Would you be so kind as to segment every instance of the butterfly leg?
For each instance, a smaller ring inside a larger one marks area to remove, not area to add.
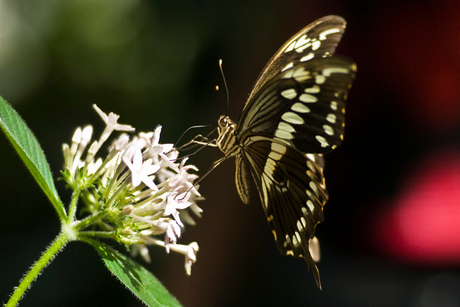
[[[212,147],[217,147],[217,144],[216,139],[214,139],[210,140],[207,136],[204,136],[200,134],[201,135],[197,135],[196,137],[192,139],[191,143],[207,146]]]

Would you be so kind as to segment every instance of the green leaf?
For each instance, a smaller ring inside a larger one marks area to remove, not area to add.
[[[11,143],[39,185],[46,195],[50,200],[61,219],[64,220],[66,215],[65,210],[56,190],[50,168],[43,151],[32,132],[14,109],[4,100],[0,96],[0,126]]]
[[[87,238],[83,239],[88,243],[92,244],[103,259],[108,269],[126,286],[148,306],[181,306],[179,302],[172,296],[156,277],[151,274],[148,270],[130,258],[120,253],[108,246],[97,241]]]

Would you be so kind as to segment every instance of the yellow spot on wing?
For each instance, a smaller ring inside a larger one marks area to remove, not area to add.
[[[303,227],[300,220],[298,220],[296,224],[297,227],[299,231],[302,231],[303,229]]]
[[[301,241],[302,243],[301,237],[299,233],[299,232],[296,231],[295,234],[297,241],[297,246],[300,245]],[[296,246],[295,243],[294,246]]]
[[[301,222],[304,228],[306,227],[306,221],[304,217],[301,217]]]
[[[279,161],[282,157],[283,155],[277,152],[273,151],[271,151],[269,155],[269,158],[274,159],[272,160]],[[268,163],[268,160],[267,161]]]
[[[306,207],[302,207],[301,209],[303,214],[304,214],[306,217],[309,213]],[[308,205],[308,200],[307,203]]]
[[[336,115],[332,113],[331,113],[327,115],[326,120],[331,123],[335,123],[336,121]]]
[[[335,101],[331,101],[331,109],[336,110],[337,110],[337,102]]]
[[[294,139],[294,136],[289,132],[282,130],[276,130],[275,132],[275,136],[282,139],[290,140]]]
[[[291,107],[292,110],[301,113],[310,113],[311,111],[305,104],[298,102],[294,104]]]
[[[289,45],[288,45],[284,51],[285,52],[289,52],[293,50],[295,45],[296,41],[291,42]]]
[[[340,67],[329,67],[331,68],[327,68],[323,69],[323,75],[325,76],[329,76],[333,73],[349,74],[349,69]]]
[[[312,50],[316,50],[320,48],[321,44],[321,42],[319,41],[312,41]]]
[[[334,133],[334,131],[331,126],[327,125],[323,125],[323,128],[326,134],[331,135],[335,134]]]
[[[272,150],[277,152],[281,154],[285,154],[287,150],[286,146],[276,143],[273,142],[271,145],[271,148]]]
[[[324,83],[326,79],[324,75],[317,75],[315,78],[315,82],[318,84],[322,84]]]
[[[310,72],[306,70],[302,67],[301,67],[293,71],[292,77],[297,81],[300,82],[302,82],[311,78]]]
[[[311,212],[315,211],[314,210],[314,205],[312,201],[310,200],[308,200],[307,203],[307,205]]]
[[[324,148],[329,146],[329,144],[324,137],[323,137],[319,135],[318,134],[315,138],[320,142],[321,147],[323,147]]]
[[[294,124],[295,124],[299,125],[304,124],[304,120],[300,116],[295,113],[291,112],[286,112],[280,117],[285,121],[289,123]]]
[[[282,72],[288,69],[293,67],[293,62],[292,62],[287,65],[281,70]]]
[[[278,130],[282,130],[288,132],[295,132],[295,129],[289,124],[285,122],[281,121],[278,125]]]
[[[300,95],[299,100],[306,103],[314,103],[318,101],[318,98],[315,96],[308,94],[305,93]]]
[[[310,53],[300,59],[300,62],[305,62],[310,60],[314,57],[314,53]]]
[[[307,48],[311,45],[309,43],[311,39],[306,37],[308,36],[307,35],[303,35],[303,36],[299,38],[296,42],[295,47],[296,52],[301,53]]]
[[[313,190],[316,194],[318,190],[316,185],[312,180],[309,185],[312,190]]]
[[[330,28],[332,29],[328,29],[320,33],[319,38],[321,40],[325,40],[327,36],[328,35],[336,33],[339,33],[340,31],[340,29],[338,28]]]
[[[297,92],[293,89],[289,89],[282,91],[281,94],[284,98],[288,99],[292,99],[296,97],[297,96]]]
[[[309,88],[305,88],[304,92],[309,93],[319,93],[320,91],[320,87],[317,85],[313,85],[313,86]]]

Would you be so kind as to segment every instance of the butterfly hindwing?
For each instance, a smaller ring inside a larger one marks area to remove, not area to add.
[[[333,56],[326,58],[318,58],[299,64],[292,68],[283,72],[268,82],[248,104],[241,116],[237,128],[237,137],[244,139],[245,135],[258,134],[280,140],[294,147],[303,152],[312,153],[327,153],[334,149],[342,143],[345,123],[345,102],[355,74],[356,66],[352,61],[342,57]]]
[[[317,155],[306,155],[280,142],[274,141],[268,138],[253,135],[247,138],[243,145],[243,158],[247,163],[257,187],[267,219],[272,229],[278,249],[282,254],[300,257],[304,257],[314,273],[316,280],[319,286],[319,274],[315,274],[317,270],[309,251],[309,242],[314,236],[315,228],[318,223],[323,221],[323,207],[328,198],[322,170],[315,161]]]

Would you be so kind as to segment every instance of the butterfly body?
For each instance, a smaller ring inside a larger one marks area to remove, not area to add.
[[[221,116],[218,122],[219,135],[216,143],[226,157],[236,157],[236,184],[241,200],[247,204],[250,199],[250,177],[255,182],[268,222],[271,227],[278,248],[282,254],[305,258],[315,277],[318,287],[321,287],[319,273],[314,260],[319,257],[313,252],[310,243],[317,249],[317,242],[314,236],[316,225],[324,220],[323,208],[328,198],[323,171],[323,154],[331,151],[342,143],[345,123],[345,102],[356,71],[356,65],[348,59],[333,55],[336,47],[342,36],[345,28],[345,21],[339,16],[328,16],[318,20],[306,27],[284,44],[268,63],[257,80],[237,123],[231,121],[228,116]]]

